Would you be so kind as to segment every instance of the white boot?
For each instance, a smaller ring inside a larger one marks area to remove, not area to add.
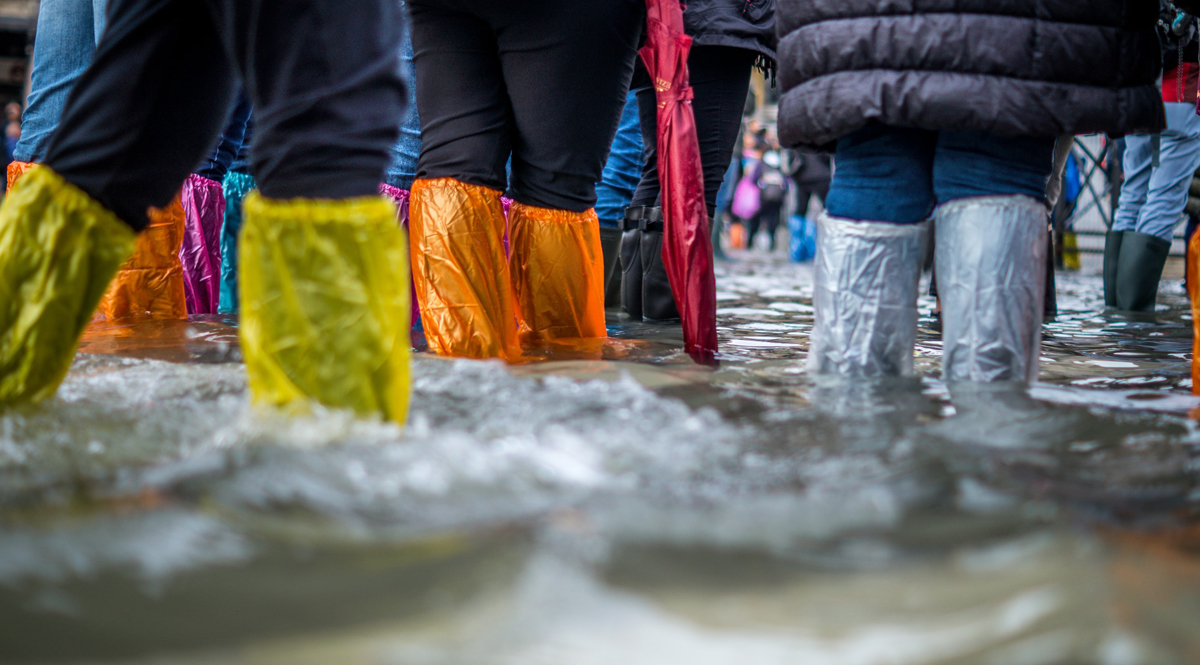
[[[1045,205],[1030,197],[1015,195],[964,199],[941,206],[936,213],[936,272],[943,319],[943,373],[946,381],[1035,381],[1038,375],[1047,252],[1048,214]]]
[[[811,337],[808,366],[810,372],[855,377],[911,376],[918,318],[917,301],[922,260],[926,247],[927,223],[908,225],[847,220],[822,214],[819,219],[814,290],[815,323]]]

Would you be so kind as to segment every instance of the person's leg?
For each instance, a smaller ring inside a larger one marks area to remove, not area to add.
[[[597,185],[597,201],[595,209],[602,227],[616,229],[620,226],[624,218],[625,210],[629,205],[641,179],[643,168],[643,139],[639,116],[639,103],[635,91],[628,94],[622,113],[617,132],[613,140],[602,174],[601,180]]]
[[[59,123],[67,98],[75,82],[91,63],[99,34],[94,27],[98,21],[91,1],[69,0],[43,0],[40,4],[31,75],[31,85],[26,109],[22,117],[22,133],[14,151],[14,159],[19,162],[40,162],[44,158],[46,148]]]
[[[922,130],[898,129],[873,124],[837,141],[835,156],[836,167],[826,201],[827,213],[833,217],[863,221],[887,222],[895,224],[914,224],[929,219],[935,204],[932,181],[935,133]]]
[[[0,403],[41,399],[52,394],[66,372],[80,335],[109,283],[134,248],[133,232],[147,227],[147,208],[169,204],[189,170],[198,163],[218,130],[229,100],[233,74],[223,58],[212,20],[204,7],[178,0],[114,0],[111,22],[96,52],[94,63],[79,79],[68,98],[59,127],[48,148],[44,164],[22,178],[0,211],[0,256],[0,292],[4,292],[0,324]],[[193,134],[174,131],[180,125],[198,128]],[[38,283],[36,295],[21,284]],[[153,233],[141,240],[156,240]]]
[[[596,185],[597,196],[596,211],[600,224],[601,241],[605,264],[606,306],[617,304],[620,298],[621,272],[616,269],[619,264],[624,217],[641,177],[643,161],[643,146],[636,94],[631,91],[627,96],[626,104],[603,171],[601,181]]]
[[[1122,162],[1125,178],[1121,186],[1118,208],[1114,213],[1112,226],[1106,234],[1103,261],[1103,288],[1106,308],[1118,308],[1118,299],[1119,267],[1122,243],[1126,234],[1134,231],[1147,200],[1153,160],[1153,137],[1149,135],[1131,135],[1124,138],[1125,146]]]
[[[405,30],[401,51],[402,74],[408,84],[408,107],[400,131],[400,140],[391,147],[391,160],[384,181],[387,186],[400,190],[410,190],[416,176],[421,150],[421,126],[417,108],[413,46],[410,30]]]
[[[414,284],[420,304],[422,324],[431,349],[442,355],[479,358],[516,358],[520,356],[509,266],[504,241],[508,225],[500,199],[507,182],[505,167],[511,145],[510,116],[494,33],[483,19],[428,0],[409,0],[422,148],[410,201],[410,230]]]
[[[1154,311],[1159,283],[1170,251],[1175,229],[1182,218],[1194,174],[1200,166],[1200,120],[1192,104],[1166,103],[1167,128],[1161,135],[1158,165],[1152,168],[1146,188],[1146,201],[1139,211],[1134,229],[1125,231],[1122,241],[1115,282],[1116,296],[1115,308],[1129,311]]]
[[[719,46],[694,46],[688,56],[689,80],[693,90],[692,102],[704,180],[704,193],[709,220],[711,225],[717,212],[717,200],[727,172],[740,128],[751,71],[756,55],[748,50]],[[660,254],[663,240],[661,231],[625,231],[623,242],[631,247],[621,254],[639,257],[644,273],[641,277],[640,303],[630,289],[626,311],[640,310],[644,317],[653,320],[676,320],[679,314]],[[632,85],[638,98],[645,153],[641,180],[631,202],[633,206],[661,206],[657,146],[657,97],[650,78],[639,60]]]
[[[247,127],[252,111],[252,106],[244,90],[239,93],[216,146],[194,173],[215,182],[222,182],[225,175],[230,169],[248,138]]]
[[[604,337],[604,269],[595,206],[596,186],[625,104],[645,7],[636,0],[540,0],[488,13],[496,32],[515,133],[512,158],[511,267],[523,337],[533,340]]]
[[[339,0],[209,0],[229,53],[241,73],[255,111],[255,137],[251,159],[260,191],[246,196],[239,256],[242,346],[254,401],[274,405],[306,404],[312,398],[326,405],[399,421],[405,418],[409,393],[408,359],[410,351],[406,243],[395,221],[395,208],[377,194],[403,116],[406,93],[398,65],[405,19],[393,0],[365,0],[347,5]]]
[[[178,192],[182,182],[214,144],[231,105],[235,78],[206,7],[177,0],[112,0],[109,23],[92,65],[80,78],[67,101],[60,126],[47,149],[45,164],[110,210],[136,230],[146,227],[148,208],[166,206]],[[179,127],[190,127],[193,131],[181,132]],[[129,76],[128,71],[139,71],[139,76]]]
[[[769,243],[769,251],[774,252],[777,245],[777,235],[782,209],[781,204],[773,204],[765,207],[764,212],[764,225]]]
[[[725,178],[740,128],[752,68],[757,56],[753,51],[731,47],[711,46],[696,46],[691,50],[688,61],[689,79],[693,89],[693,107],[705,184],[705,198],[710,218],[715,214],[718,195]],[[646,157],[641,180],[634,198],[634,205],[657,205],[660,191],[657,167],[657,101],[653,85],[639,63],[640,74],[635,80],[635,90],[638,95]]]
[[[400,138],[391,148],[391,160],[383,181],[380,185],[380,193],[396,205],[398,222],[407,234],[409,228],[409,202],[413,182],[416,176],[421,149],[420,124],[416,100],[415,72],[413,60],[413,49],[410,30],[406,29],[401,49],[402,73],[408,85],[408,106],[400,131]],[[412,327],[415,331],[420,329],[419,305],[414,284],[410,290]]]
[[[746,249],[754,249],[754,240],[762,225],[763,211],[761,207],[758,212],[746,221]]]
[[[820,217],[813,298],[815,318],[808,361],[810,372],[863,377],[911,375],[918,317],[916,302],[928,225],[920,223],[927,219],[934,205],[931,175],[936,134],[928,131],[870,126],[839,140],[835,159],[837,167],[824,214]]]
[[[1037,377],[1046,277],[1049,220],[1045,188],[1053,167],[1055,137],[1003,137],[981,132],[942,132],[939,138],[934,165],[934,189],[940,203],[936,217],[936,265],[943,316],[943,372],[948,381],[1035,381]]]

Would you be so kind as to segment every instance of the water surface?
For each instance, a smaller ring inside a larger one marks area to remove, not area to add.
[[[294,420],[250,409],[233,321],[219,317],[164,324],[121,324],[91,330],[60,394],[44,405],[0,413],[0,661],[27,663],[382,663],[566,665],[600,663],[1200,663],[1200,522],[1197,518],[1200,434],[1188,415],[1200,402],[1190,395],[1191,315],[1178,285],[1164,283],[1158,314],[1133,316],[1101,313],[1098,279],[1060,274],[1060,317],[1046,325],[1042,380],[1031,392],[1008,387],[950,390],[938,380],[939,341],[930,299],[925,299],[914,379],[851,383],[807,377],[803,365],[812,322],[810,269],[751,254],[717,268],[722,363],[716,371],[689,363],[674,327],[629,323],[610,312],[610,342],[531,349],[532,362],[515,366],[417,356],[411,421],[404,430],[327,411]]]

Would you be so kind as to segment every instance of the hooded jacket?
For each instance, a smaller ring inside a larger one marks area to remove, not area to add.
[[[771,67],[776,57],[776,0],[688,0],[685,4],[684,17],[685,33],[693,38],[693,44],[703,46],[723,46],[747,49],[759,53],[760,66]]]
[[[1165,122],[1158,80],[1162,64],[1156,28],[1158,4],[1150,0],[780,0],[778,9],[780,102],[779,135],[787,145],[829,148],[834,141],[870,123],[938,130],[977,130],[1012,136],[1047,136],[1103,132],[1113,134],[1160,131]]]

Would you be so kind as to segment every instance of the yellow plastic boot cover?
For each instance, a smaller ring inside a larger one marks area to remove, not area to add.
[[[513,360],[521,357],[508,260],[503,243],[506,224],[499,191],[446,178],[414,181],[410,202],[410,237],[412,241],[413,275],[424,329],[430,348],[440,355],[473,358],[498,358]]]
[[[378,197],[344,200],[269,200],[254,192],[245,199],[243,229],[239,249],[241,315],[240,334],[253,400],[257,403],[302,408],[312,399],[330,407],[350,409],[363,416],[378,415],[402,423],[406,417],[409,397],[410,313],[406,244],[392,204]]]
[[[149,224],[138,236],[134,255],[123,265],[102,299],[99,308],[100,313],[109,320],[133,317],[143,317],[155,319],[187,319],[187,313],[183,269],[179,256],[184,230],[185,218],[179,195],[165,208],[151,208],[148,212]]]
[[[511,209],[511,270],[519,315],[522,341],[546,341],[569,338],[594,338],[606,336],[604,304],[604,266],[599,234],[599,222],[594,210],[578,213],[514,203]]]
[[[30,171],[7,196],[0,211],[0,405],[37,401],[50,397],[67,373],[79,340],[111,278],[134,249],[135,233],[112,213],[45,166]]]

